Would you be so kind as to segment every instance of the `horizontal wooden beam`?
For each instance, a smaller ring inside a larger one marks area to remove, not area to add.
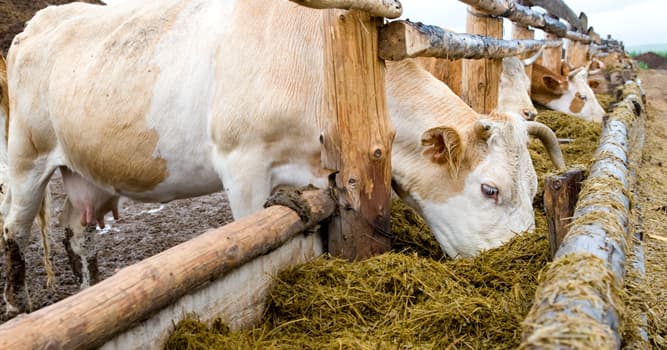
[[[300,213],[280,205],[272,206],[262,211],[201,235],[166,251],[123,269],[107,279],[70,297],[32,313],[20,316],[0,325],[0,349],[89,349],[98,347],[117,333],[126,329],[133,324],[150,316],[185,294],[259,256],[274,250],[303,230],[332,215],[335,205],[327,190],[303,191]]]
[[[553,17],[544,15],[531,9],[530,7],[522,5],[513,1],[503,0],[458,0],[469,5],[480,11],[487,13],[491,15],[505,17],[516,23],[526,26],[533,27],[559,36],[568,38],[572,40],[581,41],[588,43],[590,39],[587,35],[570,31],[566,24]]]
[[[392,19],[399,18],[402,14],[403,9],[399,0],[289,0],[303,6],[318,9],[339,9],[348,10],[355,9],[368,12],[371,16],[378,17],[384,17]]]
[[[533,52],[543,47],[557,47],[561,46],[561,41],[523,40],[503,40],[477,35],[452,32],[435,26],[426,25],[402,20],[393,21],[382,27],[380,31],[379,54],[380,58],[387,60],[398,60],[417,57],[433,57],[451,59],[463,59],[500,58]]]

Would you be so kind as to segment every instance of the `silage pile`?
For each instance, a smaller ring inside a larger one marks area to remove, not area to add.
[[[499,248],[487,251],[474,258],[446,260],[423,221],[398,201],[394,201],[392,211],[392,229],[398,237],[391,252],[364,261],[351,263],[326,256],[278,274],[269,302],[263,324],[252,330],[244,332],[231,332],[218,321],[208,327],[191,318],[179,323],[167,343],[166,349],[217,349],[240,348],[329,349],[333,348],[376,349],[432,348],[513,349],[520,344],[521,324],[532,304],[539,275],[548,262],[547,228],[540,197],[535,210],[537,230],[517,237]],[[550,111],[540,112],[538,120],[552,127],[560,138],[571,138],[573,142],[562,146],[567,165],[588,165],[599,138],[600,126]],[[553,168],[540,143],[532,140],[530,147],[540,182]]]

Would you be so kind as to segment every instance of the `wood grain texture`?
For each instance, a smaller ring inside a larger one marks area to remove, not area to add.
[[[477,112],[488,114],[497,107],[499,83],[502,70],[502,59],[492,59],[470,60],[463,60],[462,73],[462,99]],[[477,12],[473,9],[469,9],[467,16],[466,28],[466,32],[473,34],[477,34],[495,38],[502,38],[503,32],[503,24],[502,19],[489,17]]]
[[[329,227],[328,249],[331,254],[351,260],[363,259],[389,250],[391,242],[390,234],[391,146],[395,134],[387,112],[385,91],[384,62],[377,57],[378,47],[378,28],[382,23],[382,19],[373,17],[362,11],[327,10],[324,26],[325,38],[325,85],[327,126],[322,137],[323,143],[322,162],[324,167],[337,171],[334,190],[339,201],[339,215],[333,218]]]
[[[572,169],[560,175],[554,175],[548,176],[545,182],[544,197],[544,207],[547,219],[549,234],[549,239],[552,259],[554,257],[563,239],[567,233],[571,222],[583,179],[584,179],[584,173],[583,169]]]

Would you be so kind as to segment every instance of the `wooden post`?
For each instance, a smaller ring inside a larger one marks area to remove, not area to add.
[[[496,108],[498,99],[498,93],[500,76],[502,71],[502,59],[488,59],[470,60],[464,59],[462,66],[462,99],[476,111],[480,113],[489,113]],[[469,6],[467,17],[466,32],[473,34],[477,34],[495,38],[502,38],[503,32],[503,23],[501,18],[494,18],[477,11],[473,8]]]
[[[322,163],[325,168],[337,170],[334,190],[339,202],[339,215],[330,222],[328,233],[328,250],[333,255],[351,260],[362,259],[390,250],[391,145],[394,135],[386,109],[384,61],[378,58],[378,28],[383,22],[382,18],[373,18],[367,13],[357,10],[326,10],[324,25],[325,39],[325,72],[327,104],[326,114],[328,122],[323,135]]]
[[[534,30],[530,29],[527,27],[513,22],[512,27],[512,39],[519,40],[526,40],[524,39],[530,40],[534,39]],[[532,75],[532,64],[525,67],[526,75],[527,73],[530,82]],[[520,57],[524,59],[530,56],[525,54]]]
[[[279,204],[203,234],[138,263],[124,268],[105,280],[61,301],[29,314],[19,316],[0,325],[0,349],[96,349],[112,336],[138,322],[145,319],[187,293],[234,269],[258,256],[267,254],[307,228],[329,217],[336,208],[327,190],[303,191],[303,213],[298,213]],[[239,293],[245,293],[243,286],[239,286]]]
[[[584,178],[584,173],[582,169],[572,169],[561,175],[551,175],[546,178],[544,190],[544,205],[549,231],[549,240],[552,259],[554,257],[562,241],[569,229],[568,225],[570,224],[581,188],[581,183]]]
[[[588,56],[589,44],[577,41],[568,40],[567,39],[568,43],[566,51],[566,60],[571,67],[575,69],[586,65],[588,61]]]
[[[541,65],[554,72],[560,73],[562,64],[562,44],[561,46],[552,48],[545,48],[542,58]],[[560,39],[557,35],[549,33],[545,33],[545,40],[558,40]]]

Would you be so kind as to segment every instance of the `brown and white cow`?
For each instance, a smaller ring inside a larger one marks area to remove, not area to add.
[[[19,251],[8,255],[15,267],[23,264],[20,252],[28,244],[30,228],[50,176],[60,167],[69,199],[69,213],[64,221],[72,229],[71,245],[81,256],[81,266],[95,255],[83,243],[83,224],[93,224],[121,195],[148,202],[165,202],[226,189],[235,219],[256,212],[276,185],[328,185],[321,169],[319,136],[323,128],[323,63],[322,12],[300,7],[286,1],[259,1],[166,0],[145,2],[129,1],[106,7],[72,3],[40,11],[14,40],[8,56],[10,122],[8,142],[9,192],[3,204],[4,242]],[[451,256],[467,256],[498,245],[534,226],[532,200],[536,190],[536,176],[526,145],[531,131],[543,138],[559,168],[564,165],[553,133],[541,124],[524,122],[517,116],[499,113],[484,117],[475,113],[443,84],[411,60],[387,63],[386,80],[388,109],[396,131],[392,155],[392,176],[406,199],[424,216],[444,251]],[[12,285],[4,291],[9,313],[24,311],[26,290],[23,285]],[[25,270],[8,270],[9,285]]]
[[[578,68],[566,75],[558,74],[539,64],[534,64],[532,73],[531,86],[532,100],[553,110],[573,115],[585,120],[597,122],[601,122],[605,112],[598,101],[587,81],[588,71],[587,67]]]

